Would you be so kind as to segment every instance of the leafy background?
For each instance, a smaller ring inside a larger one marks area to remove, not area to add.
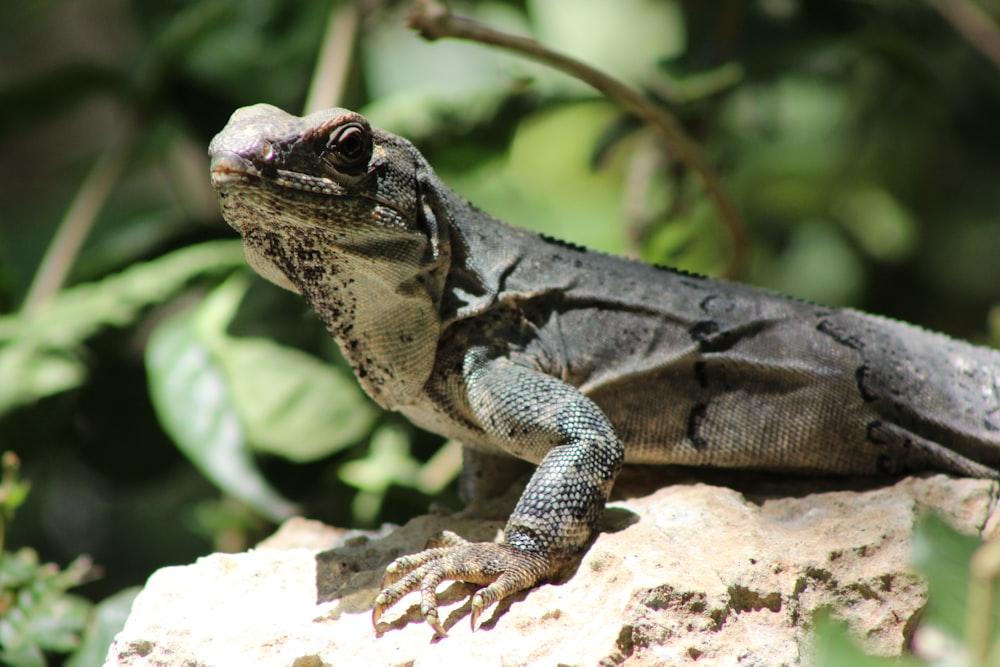
[[[716,275],[724,273],[734,250],[725,228],[699,184],[643,127],[581,83],[542,67],[468,42],[425,43],[405,28],[406,3],[255,0],[39,0],[0,4],[0,402],[0,450],[16,451],[32,489],[7,530],[6,582],[48,560],[66,568],[84,553],[100,568],[69,566],[79,600],[99,601],[140,583],[157,567],[187,562],[214,549],[241,549],[267,534],[280,518],[299,511],[343,527],[403,521],[436,500],[455,506],[456,449],[377,408],[361,394],[330,340],[301,300],[251,275],[218,212],[208,183],[205,147],[236,107],[263,101],[297,112],[304,108],[320,52],[332,48],[332,78],[343,81],[341,103],[415,142],[451,187],[501,218],[591,247]],[[750,261],[742,280],[823,303],[860,307],[986,344],[1000,340],[1000,72],[937,8],[946,3],[893,0],[734,0],[496,1],[456,8],[500,28],[535,36],[632,84],[677,115],[719,171],[745,220]],[[80,646],[75,628],[91,617],[81,610],[62,644],[5,649],[25,665]],[[988,24],[1000,18],[1000,1],[978,0],[979,17]],[[69,249],[42,263],[51,245]],[[22,618],[21,637],[36,631]]]

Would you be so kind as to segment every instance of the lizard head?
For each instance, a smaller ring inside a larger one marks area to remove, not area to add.
[[[430,373],[440,325],[440,301],[450,262],[446,209],[433,191],[436,180],[423,157],[408,141],[372,127],[362,115],[343,109],[329,109],[298,118],[272,106],[261,104],[237,110],[209,147],[212,180],[225,220],[241,234],[248,264],[262,276],[305,297],[338,342],[367,392],[388,408],[406,401]]]
[[[226,221],[242,235],[248,260],[253,268],[274,283],[301,293],[307,290],[300,260],[302,245],[324,248],[365,258],[374,263],[388,261],[399,269],[413,270],[439,261],[444,241],[434,215],[421,200],[418,176],[429,168],[421,155],[405,140],[372,127],[362,115],[345,109],[327,109],[299,118],[270,105],[259,104],[237,110],[209,146],[212,180]],[[406,281],[405,275],[394,275],[388,279]]]

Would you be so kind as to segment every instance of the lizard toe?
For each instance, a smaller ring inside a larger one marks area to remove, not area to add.
[[[421,597],[420,612],[423,619],[441,635],[447,634],[440,620],[436,590],[440,583],[447,580],[462,581],[486,586],[473,596],[471,619],[474,630],[481,613],[495,602],[547,579],[556,571],[551,559],[542,555],[524,551],[505,544],[487,543],[471,543],[463,540],[453,546],[439,547],[396,559],[387,568],[380,594],[376,597],[372,618],[375,627],[384,613],[407,594],[419,590]]]

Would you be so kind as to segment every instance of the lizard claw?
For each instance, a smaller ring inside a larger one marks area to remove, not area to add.
[[[440,621],[436,589],[443,580],[456,580],[485,585],[472,598],[471,624],[474,631],[483,611],[495,602],[536,584],[555,573],[549,559],[537,554],[529,553],[505,544],[487,543],[471,543],[453,534],[446,534],[436,542],[448,544],[396,559],[388,566],[373,608],[372,621],[376,629],[384,612],[409,593],[419,590],[421,595],[420,613],[423,618],[441,637],[448,634]]]

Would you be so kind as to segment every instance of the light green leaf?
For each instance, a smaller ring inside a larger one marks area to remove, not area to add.
[[[262,338],[235,338],[227,335],[226,330],[248,289],[249,281],[242,275],[236,275],[211,293],[199,307],[196,315],[199,335],[218,364],[235,410],[245,431],[250,446],[259,451],[273,453],[298,462],[315,460],[355,443],[368,433],[378,412],[365,396],[353,376],[313,356]]]
[[[613,3],[602,0],[576,0],[569,12],[563,0],[532,0],[527,3],[537,39],[550,48],[566,53],[602,69],[634,86],[641,86],[653,79],[655,64],[660,60],[677,56],[683,51],[685,44],[684,17],[679,3],[660,0],[619,0]],[[560,92],[580,92],[596,94],[590,87],[580,81],[560,73],[543,78],[544,87]]]
[[[845,305],[855,302],[865,283],[864,266],[855,250],[844,238],[837,228],[822,220],[811,220],[804,223],[791,234],[788,246],[784,253],[769,265],[764,272],[766,285],[784,293],[826,305]]]
[[[356,381],[331,365],[303,352],[263,339],[229,339],[229,343],[220,353],[219,358],[231,390],[234,406],[240,415],[251,443],[256,450],[273,453],[298,462],[316,460],[355,443],[368,433],[378,413],[364,396]]]
[[[223,371],[196,324],[196,314],[188,312],[162,323],[151,336],[146,351],[146,360],[151,398],[161,424],[184,454],[210,479],[223,490],[244,501],[273,520],[279,520],[295,514],[296,507],[271,488],[255,466],[242,424],[234,408]]]
[[[141,587],[130,587],[116,593],[98,603],[92,613],[80,647],[66,662],[66,667],[99,667],[103,665],[109,649],[117,633],[121,631],[131,610],[133,602],[140,591]]]
[[[899,201],[883,188],[868,186],[854,189],[841,196],[834,204],[836,214],[861,247],[871,256],[884,261],[900,261],[912,254],[917,244],[917,223]]]
[[[918,523],[914,539],[914,566],[927,578],[929,600],[926,621],[940,628],[956,638],[963,639],[969,583],[969,561],[981,544],[980,539],[960,534],[936,515],[928,514]]]
[[[25,624],[18,630],[44,650],[65,653],[73,650],[79,646],[81,633],[91,609],[91,602],[79,596],[66,594],[58,595],[51,594],[46,601],[34,607],[30,616],[25,618]]]
[[[8,649],[0,650],[0,664],[7,665],[11,667],[46,667],[46,662],[43,654],[37,645],[31,644],[19,644]],[[0,631],[4,630],[4,623],[0,620]]]
[[[385,426],[377,430],[372,436],[368,456],[362,459],[346,463],[340,467],[338,474],[344,482],[361,490],[383,494],[392,483],[410,487],[414,486],[417,482],[420,466],[410,453],[410,441],[403,431],[395,427]]]
[[[90,559],[80,556],[65,569],[61,570],[51,564],[39,564],[36,552],[25,547],[16,553],[3,553],[0,574],[1,593],[13,603],[0,618],[0,658],[7,664],[23,666],[39,664],[36,659],[44,651],[68,652],[78,646],[80,635],[92,607],[91,603],[79,596],[67,594],[67,590],[81,584],[92,572]]]
[[[79,357],[79,350],[84,341],[105,326],[125,326],[135,321],[146,307],[164,301],[177,294],[192,278],[209,272],[231,270],[244,264],[239,242],[219,241],[186,248],[145,263],[138,264],[98,282],[79,285],[59,292],[35,312],[0,316],[0,414],[13,408],[77,386],[85,380],[86,370]]]
[[[848,634],[844,624],[833,620],[825,611],[818,614],[815,623],[813,649],[814,647],[814,663],[816,667],[842,667],[848,665],[852,667],[919,667],[926,664],[915,658],[907,656],[899,657],[887,657],[867,655],[859,648]]]
[[[561,106],[555,110],[533,115],[519,124],[504,164],[492,163],[478,169],[452,173],[442,172],[442,178],[460,194],[503,220],[591,248],[612,252],[621,252],[627,248],[626,234],[621,223],[621,173],[614,162],[598,172],[589,169],[591,147],[616,112],[611,105],[601,102],[587,102]]]
[[[352,503],[352,515],[361,523],[372,523],[378,514],[388,489],[392,484],[412,488],[419,485],[421,468],[410,452],[410,440],[405,432],[393,426],[380,427],[372,436],[368,456],[362,459],[346,463],[339,468],[338,474],[342,481],[359,489]]]
[[[391,18],[375,23],[361,42],[366,84],[372,101],[362,110],[373,124],[413,139],[430,134],[445,116],[450,123],[473,123],[494,116],[502,101],[517,85],[514,69],[524,61],[501,51],[458,40],[442,40],[430,43],[407,28],[402,10],[395,20]],[[462,13],[502,29],[526,34],[528,29],[522,14],[501,3],[481,2],[462,7]]]

